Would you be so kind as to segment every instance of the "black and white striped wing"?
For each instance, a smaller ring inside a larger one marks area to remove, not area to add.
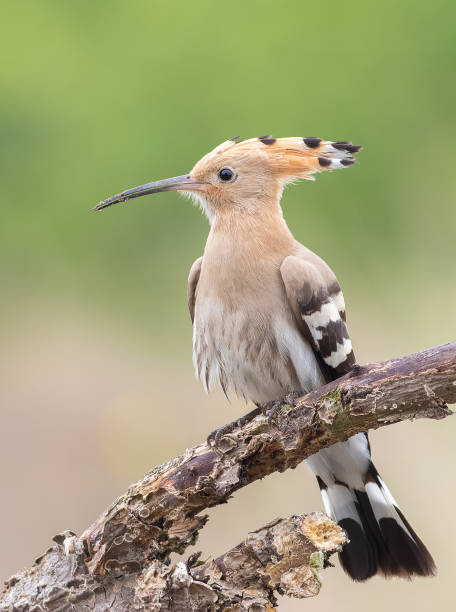
[[[281,272],[288,299],[304,334],[311,343],[317,356],[323,361],[328,379],[332,380],[350,371],[356,362],[345,319],[345,308],[344,299],[340,287],[335,278],[329,284],[315,264],[299,257],[289,255],[281,265]]]

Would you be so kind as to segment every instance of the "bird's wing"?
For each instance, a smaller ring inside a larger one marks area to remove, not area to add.
[[[345,308],[344,299],[338,283],[334,276],[328,281],[328,268],[321,269],[318,261],[311,261],[295,256],[287,256],[281,266],[281,272],[287,296],[302,332],[311,343],[317,356],[323,361],[328,379],[334,379],[346,373],[352,369],[356,362],[345,320]]]
[[[196,294],[197,286],[199,279],[201,271],[201,267],[203,259],[203,255],[194,262],[190,270],[187,285],[187,292],[188,306],[192,323],[193,323],[194,319],[195,310]]]

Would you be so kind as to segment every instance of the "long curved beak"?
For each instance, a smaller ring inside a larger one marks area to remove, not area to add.
[[[189,191],[198,189],[202,185],[191,179],[190,175],[182,175],[180,176],[149,183],[130,189],[124,191],[98,203],[94,208],[94,210],[101,210],[114,204],[127,201],[127,200],[154,193],[175,190]]]

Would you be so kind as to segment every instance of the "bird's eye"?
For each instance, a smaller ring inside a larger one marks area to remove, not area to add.
[[[226,182],[232,180],[232,179],[234,175],[233,171],[229,168],[222,168],[219,172],[219,177],[221,180]]]

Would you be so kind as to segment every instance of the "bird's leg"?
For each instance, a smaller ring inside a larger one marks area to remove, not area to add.
[[[236,429],[242,427],[257,416],[263,414],[267,416],[269,425],[273,425],[274,420],[276,416],[285,403],[294,405],[294,401],[301,395],[298,393],[290,393],[284,398],[264,404],[257,404],[255,409],[237,419],[214,430],[208,435],[207,440],[208,445],[212,447],[219,448],[219,443],[223,437],[231,433]]]
[[[239,418],[212,431],[207,438],[207,444],[212,447],[218,447],[218,444],[222,438],[228,434],[233,432],[236,428],[240,428],[248,422],[260,414],[264,413],[265,405],[256,404],[256,408]]]
[[[269,403],[264,406],[264,412],[268,418],[268,423],[271,427],[274,423],[274,420],[277,415],[285,404],[293,406],[295,405],[295,400],[301,396],[302,394],[295,392],[293,392],[288,394],[283,398]]]
[[[276,416],[280,411],[283,405],[283,400],[276,400],[265,405],[265,409],[264,412],[268,419],[268,426],[274,426],[274,420]]]

